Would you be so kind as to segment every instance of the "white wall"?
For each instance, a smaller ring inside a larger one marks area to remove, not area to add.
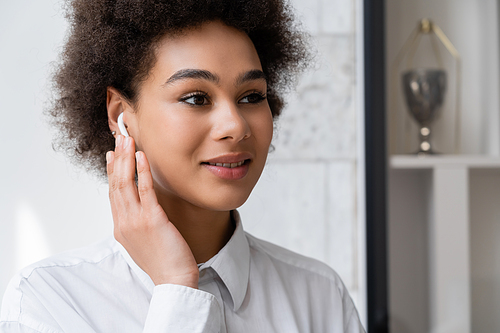
[[[316,66],[302,78],[295,94],[287,100],[288,105],[280,119],[277,136],[274,142],[276,149],[270,156],[269,162],[258,184],[246,204],[241,208],[246,230],[260,237],[309,256],[317,258],[329,264],[339,273],[350,292],[364,321],[366,300],[365,295],[364,221],[363,209],[364,183],[362,135],[359,130],[363,121],[362,89],[362,68],[357,60],[363,58],[359,45],[362,37],[360,33],[362,12],[359,0],[294,0],[295,7],[306,28],[313,36],[313,43],[318,51]]]
[[[356,0],[322,0],[302,1],[296,0],[295,4],[319,51],[317,67],[304,76],[296,95],[290,97],[279,126],[276,148],[253,194],[241,210],[245,228],[258,236],[327,262],[337,270],[350,290],[364,318],[364,254],[363,217],[358,214],[359,198],[363,196],[359,173],[361,152],[358,128],[362,119],[358,117],[360,95],[357,91],[356,37]],[[0,298],[9,279],[16,270],[36,260],[61,251],[90,243],[111,234],[112,222],[107,200],[107,185],[95,181],[70,164],[63,155],[53,152],[51,145],[51,134],[42,114],[50,90],[46,81],[51,65],[60,50],[66,27],[59,0],[19,0],[0,3],[0,106],[4,114],[0,134],[3,145],[1,171],[6,179],[1,189],[0,250]]]
[[[471,264],[471,332],[500,332],[500,317],[498,313],[500,306],[500,209],[498,202],[500,195],[500,170],[473,170],[470,174],[470,217],[471,223],[470,228]]]
[[[47,80],[51,62],[56,59],[65,33],[66,24],[62,14],[60,0],[17,0],[0,2],[0,108],[3,116],[0,125],[0,136],[2,151],[0,170],[4,178],[0,192],[0,294],[2,296],[7,283],[14,272],[30,263],[52,254],[93,242],[111,233],[112,227],[111,216],[107,201],[107,186],[98,183],[69,164],[64,156],[55,153],[51,147],[51,134],[42,113],[49,91]]]

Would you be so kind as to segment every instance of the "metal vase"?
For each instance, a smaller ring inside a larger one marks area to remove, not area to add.
[[[419,149],[417,155],[437,154],[431,142],[431,124],[436,119],[440,112],[441,107],[443,103],[447,84],[447,77],[445,71],[437,69],[416,69],[403,72],[402,77],[403,89],[405,98],[410,114],[417,122],[419,126]]]

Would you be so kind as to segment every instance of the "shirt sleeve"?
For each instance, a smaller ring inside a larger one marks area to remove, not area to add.
[[[222,312],[219,304],[214,295],[203,291],[179,285],[166,284],[155,287],[142,331],[146,333],[212,333],[219,332],[222,318]],[[20,288],[8,288],[2,304],[0,319],[0,333],[52,333],[75,332],[83,333],[108,332],[100,330],[89,323],[74,309],[59,302],[57,297],[50,297],[53,293],[46,293],[41,300],[29,291],[41,292],[43,288],[39,284],[37,288],[29,288],[23,293]],[[132,331],[137,332],[136,328],[122,328],[118,331],[126,333]],[[24,299],[23,306],[21,306],[21,299]],[[111,314],[114,320],[119,319]],[[113,328],[112,332],[117,332]]]
[[[360,321],[357,311],[354,309],[351,313],[350,317],[347,320],[347,325],[344,332],[347,333],[365,333],[365,331]]]
[[[360,320],[359,315],[353,301],[344,285],[342,283],[343,289],[343,300],[344,322],[345,322],[344,329],[344,333],[366,333]]]
[[[164,284],[155,286],[144,328],[144,333],[167,333],[187,332],[206,333],[219,332],[222,318],[222,311],[214,295],[203,291],[183,286],[170,284]]]

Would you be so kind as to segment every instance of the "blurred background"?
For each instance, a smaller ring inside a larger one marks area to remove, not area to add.
[[[390,332],[500,332],[500,195],[499,24],[498,0],[415,0],[385,0],[385,27],[386,127],[388,152],[387,223],[389,307]],[[402,73],[419,69],[443,70],[447,77],[442,106],[437,109],[435,119],[426,125],[419,124],[410,114],[402,83]],[[430,144],[440,155],[417,157],[416,153],[423,139],[422,126],[431,130]],[[417,38],[413,33],[421,27],[421,19],[429,19],[433,26],[429,32],[421,31]]]

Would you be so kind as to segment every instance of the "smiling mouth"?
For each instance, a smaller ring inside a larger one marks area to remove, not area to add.
[[[250,159],[247,159],[242,161],[230,163],[219,163],[205,162],[201,163],[203,164],[220,167],[230,168],[234,168],[239,167],[243,165],[248,164],[250,161]]]

